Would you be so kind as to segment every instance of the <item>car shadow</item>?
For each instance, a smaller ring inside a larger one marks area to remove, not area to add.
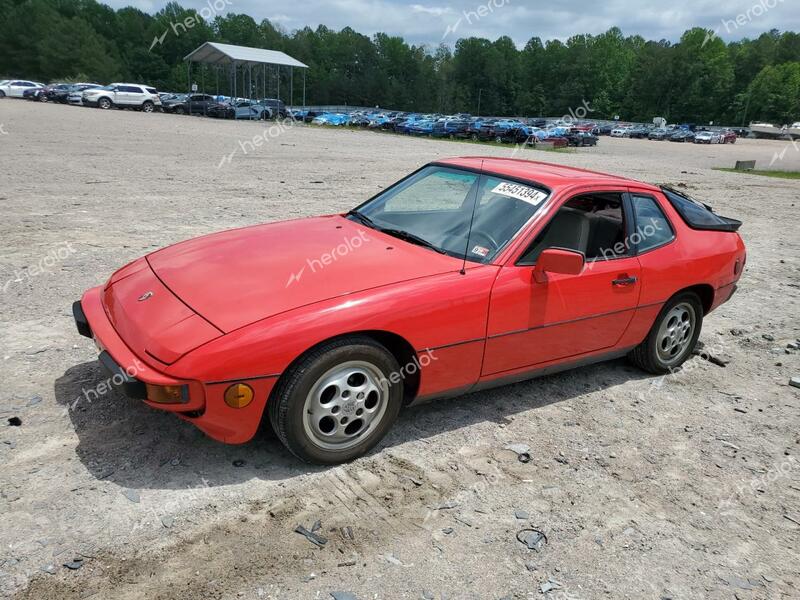
[[[252,440],[244,445],[229,445],[213,441],[192,425],[168,413],[153,409],[112,389],[95,395],[107,376],[96,360],[71,367],[54,384],[55,398],[71,420],[79,441],[76,450],[79,460],[96,479],[112,482],[124,488],[143,489],[180,489],[229,485],[257,478],[267,480],[285,480],[304,474],[324,471],[326,467],[308,465],[292,456],[266,425]],[[482,422],[504,423],[511,415],[574,399],[591,391],[604,390],[648,376],[621,359],[497,388],[421,405],[402,411],[397,423],[373,453],[417,439],[424,439]]]

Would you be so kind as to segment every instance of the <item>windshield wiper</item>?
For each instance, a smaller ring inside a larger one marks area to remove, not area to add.
[[[353,209],[347,213],[347,216],[353,216],[361,222],[369,227],[392,236],[436,251],[442,254],[447,254],[446,250],[438,247],[426,240],[410,232],[401,229],[385,228],[380,226],[367,216],[357,210]]]
[[[422,238],[404,230],[387,228],[379,228],[379,231],[398,238],[433,250],[442,254],[447,254],[446,250],[443,249]]]
[[[374,221],[364,214],[357,210],[353,209],[348,212],[346,216],[352,216],[356,218],[360,221],[365,225],[372,228],[377,230],[381,230],[380,226],[377,225]]]

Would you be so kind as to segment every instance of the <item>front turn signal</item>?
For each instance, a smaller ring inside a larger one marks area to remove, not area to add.
[[[184,403],[188,402],[188,389],[186,385],[170,386],[161,386],[146,384],[147,400],[151,402],[165,404],[180,403]]]
[[[247,406],[252,402],[254,395],[254,391],[249,385],[242,383],[237,383],[228,387],[225,392],[224,397],[226,404],[232,408],[243,408]]]

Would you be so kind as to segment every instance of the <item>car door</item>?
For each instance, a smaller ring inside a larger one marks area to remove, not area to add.
[[[115,105],[122,106],[128,106],[132,104],[132,90],[136,89],[131,86],[122,85],[118,85],[112,92],[114,96],[113,101]]]
[[[22,97],[25,91],[36,86],[32,82],[15,80],[11,82],[9,86],[9,91],[8,95],[12,97]]]
[[[629,242],[633,220],[627,191],[595,188],[562,199],[546,224],[539,228],[519,257],[505,265],[499,273],[492,292],[487,329],[487,340],[482,376],[515,370],[534,369],[539,365],[605,350],[611,351],[623,336],[637,308],[640,294],[640,265]],[[544,283],[536,282],[533,273],[537,256],[545,249],[551,247],[566,248],[584,253],[587,258],[583,271],[576,275],[548,273]]]

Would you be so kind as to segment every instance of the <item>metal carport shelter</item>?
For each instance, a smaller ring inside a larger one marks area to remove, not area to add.
[[[249,98],[253,96],[253,92],[258,90],[259,78],[264,98],[267,93],[267,65],[277,67],[277,96],[280,100],[280,83],[281,67],[290,67],[290,100],[289,105],[293,107],[293,68],[303,68],[303,107],[306,103],[306,81],[305,77],[307,65],[282,52],[271,50],[212,42],[206,42],[185,57],[188,69],[188,84],[192,86],[191,69],[192,63],[198,63],[215,67],[217,71],[217,93],[219,86],[219,67],[227,67],[231,78],[231,96],[236,97],[238,93],[238,81],[241,81],[242,97]],[[256,67],[256,78],[254,83],[252,67]],[[258,65],[262,67],[261,77],[258,76]],[[242,72],[238,78],[240,68]]]

